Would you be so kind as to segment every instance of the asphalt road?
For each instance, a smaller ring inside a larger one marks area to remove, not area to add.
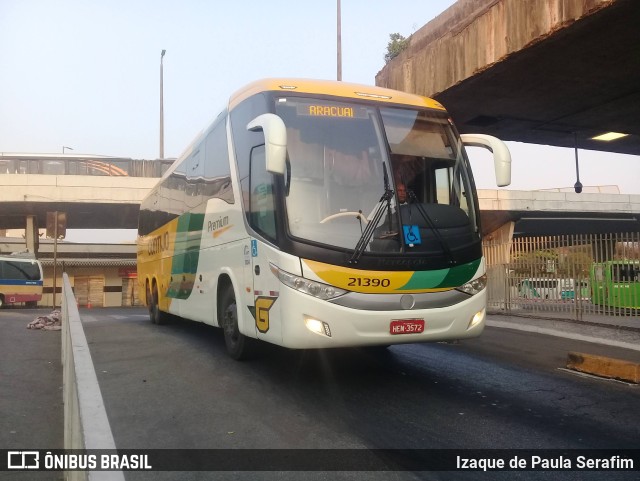
[[[441,449],[640,448],[640,435],[636,420],[640,387],[585,377],[560,370],[570,349],[640,362],[640,352],[512,330],[488,328],[481,338],[460,343],[396,346],[377,356],[362,350],[296,352],[268,346],[260,358],[242,364],[228,359],[220,331],[195,323],[177,323],[166,326],[151,325],[144,309],[98,309],[81,312],[118,448],[283,448],[344,448]],[[0,445],[8,449],[33,448],[53,449],[62,447],[62,406],[59,332],[27,331],[26,324],[44,310],[2,309],[0,317]],[[636,479],[635,473],[535,472],[482,473],[392,472],[316,472],[242,473],[126,473],[127,479],[552,479]],[[61,479],[61,473],[0,473],[2,479]]]
[[[63,410],[62,387],[61,343],[60,331],[27,330],[26,325],[38,316],[49,314],[51,310],[4,308],[0,311],[0,448],[13,450],[30,449],[63,449]],[[38,480],[62,480],[62,473],[18,473],[0,472],[0,479],[33,481]]]
[[[640,448],[640,429],[637,422],[640,393],[638,386],[581,376],[561,370],[569,350],[622,357],[637,354],[578,341],[488,327],[481,338],[457,343],[395,346],[380,355],[357,349],[333,351],[291,351],[267,345],[261,357],[241,364],[227,357],[220,330],[185,321],[159,327],[150,323],[144,309],[100,309],[81,312],[116,443],[120,449],[165,448],[282,448],[496,449],[547,449]],[[504,473],[442,472],[326,473],[322,472],[234,473],[126,473],[127,479],[546,479],[597,480],[637,479],[637,472],[511,472]]]

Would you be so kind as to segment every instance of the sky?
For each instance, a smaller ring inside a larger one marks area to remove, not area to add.
[[[164,49],[164,156],[175,157],[215,118],[232,93],[253,80],[266,77],[336,78],[336,0],[269,0],[0,0],[0,152],[62,153],[62,146],[73,148],[73,153],[96,154],[149,159],[159,157],[159,106],[160,52]],[[455,3],[451,0],[341,0],[343,81],[374,85],[377,72],[383,68],[389,34],[397,32],[407,37]],[[574,150],[509,142],[513,160],[511,190],[532,190],[574,186],[575,178]],[[618,185],[621,193],[640,194],[640,161],[637,157],[580,150],[580,180],[585,186]],[[496,189],[490,154],[473,149],[470,154],[478,189]]]

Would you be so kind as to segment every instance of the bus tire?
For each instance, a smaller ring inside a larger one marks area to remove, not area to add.
[[[230,357],[236,360],[244,360],[250,357],[254,349],[254,340],[246,337],[239,330],[237,309],[237,305],[234,291],[232,286],[228,285],[221,295],[219,306],[219,323],[223,330],[226,349]]]
[[[3,308],[5,306],[5,302],[4,297],[1,293],[0,296],[0,308]]]
[[[154,323],[153,310],[153,300],[150,285],[148,281],[146,282],[145,291],[145,303],[147,307],[149,315],[149,318],[153,324]]]
[[[159,298],[158,293],[157,284],[154,284],[151,298],[150,311],[150,318],[153,323],[158,325],[162,325],[167,323],[168,315],[159,309]]]

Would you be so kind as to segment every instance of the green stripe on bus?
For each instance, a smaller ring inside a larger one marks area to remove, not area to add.
[[[461,286],[472,279],[480,265],[481,259],[479,259],[469,263],[450,268],[428,271],[419,271],[415,272],[407,283],[397,290],[410,290],[446,288],[453,288]]]
[[[187,213],[179,217],[177,226],[174,257],[173,257],[171,273],[171,281],[166,295],[171,298],[187,299],[192,292],[199,261],[200,246],[204,221],[204,214],[199,214]]]

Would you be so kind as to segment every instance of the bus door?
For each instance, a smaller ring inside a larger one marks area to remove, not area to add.
[[[273,262],[272,247],[252,238],[251,243],[251,254],[253,279],[254,315],[257,338],[281,345],[282,338],[280,314],[279,291],[281,285],[278,279],[271,270],[269,263]]]
[[[278,300],[280,284],[277,277],[270,270],[270,260],[277,264],[280,253],[268,243],[277,243],[276,211],[274,175],[266,170],[266,162],[264,144],[253,148],[250,154],[249,217],[249,222],[254,230],[266,240],[251,238],[251,251],[254,299],[254,309],[252,313],[255,319],[255,325],[258,338],[281,345],[282,339]]]

